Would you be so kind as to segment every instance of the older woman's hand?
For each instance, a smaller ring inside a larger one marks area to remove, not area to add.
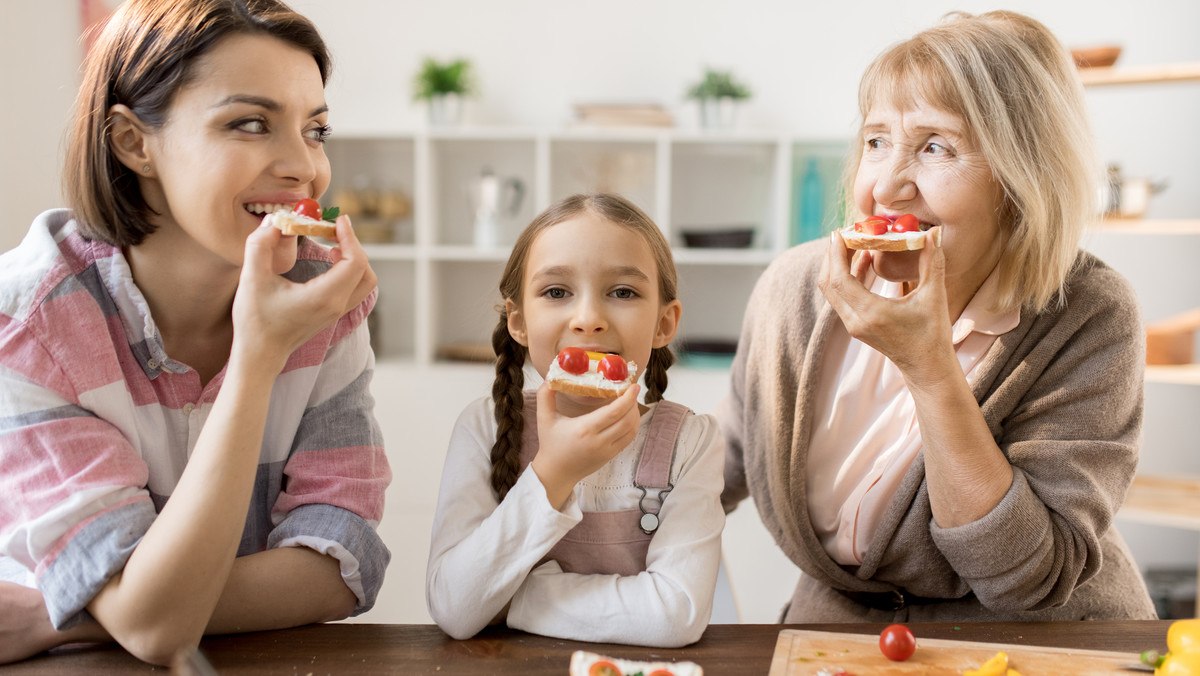
[[[864,342],[891,360],[910,381],[937,379],[942,372],[929,356],[939,347],[952,358],[951,328],[945,279],[945,256],[940,244],[940,228],[934,228],[919,255],[919,277],[916,287],[908,289],[901,298],[884,298],[872,293],[865,284],[875,252],[865,250],[858,252],[848,249],[839,232],[834,232],[819,279],[819,286],[829,303],[842,320],[850,336]]]

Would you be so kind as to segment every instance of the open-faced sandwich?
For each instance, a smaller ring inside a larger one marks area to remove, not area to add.
[[[851,249],[861,250],[865,249],[883,251],[905,251],[922,249],[930,235],[931,224],[922,222],[913,214],[904,214],[894,219],[874,215],[843,229],[841,233],[847,247]]]
[[[323,210],[315,199],[303,199],[291,209],[283,208],[270,213],[271,224],[287,235],[298,235],[318,237],[331,240],[336,240],[336,228],[332,220],[337,218],[339,210],[337,206]]]
[[[566,393],[592,397],[609,398],[617,398],[629,388],[637,379],[637,365],[633,362],[627,362],[618,355],[593,352],[574,347],[568,347],[563,349],[551,363],[546,379],[551,389]]]
[[[621,659],[603,656],[595,653],[578,650],[572,654],[568,676],[636,676],[640,674],[644,676],[703,676],[703,670],[698,664],[689,661],[671,662],[650,662]]]

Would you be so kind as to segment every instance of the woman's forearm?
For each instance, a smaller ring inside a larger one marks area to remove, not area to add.
[[[276,629],[347,618],[354,610],[358,600],[341,577],[340,565],[337,559],[303,547],[284,547],[237,558],[205,634],[227,634]]]
[[[926,474],[933,517],[940,527],[949,528],[973,522],[990,512],[1004,497],[1011,485],[1013,474],[1011,466],[992,436],[952,349],[943,352],[935,351],[920,373],[904,373],[914,401],[922,440]]]
[[[89,605],[89,610],[120,644],[144,661],[166,663],[179,648],[197,645],[225,588],[241,538],[256,474],[274,374],[268,365],[257,369],[239,368],[231,361],[225,381],[171,498],[134,551],[123,570],[111,579]]]

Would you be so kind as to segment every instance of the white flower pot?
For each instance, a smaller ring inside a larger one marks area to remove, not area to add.
[[[731,97],[720,97],[718,98],[707,98],[699,100],[702,128],[709,130],[728,130],[734,128],[736,121],[736,115],[739,101]]]
[[[460,95],[452,93],[435,95],[429,101],[429,121],[432,126],[453,126],[462,123],[463,100]]]

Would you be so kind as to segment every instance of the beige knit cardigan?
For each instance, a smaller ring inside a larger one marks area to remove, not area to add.
[[[859,566],[841,566],[827,555],[810,523],[805,477],[814,397],[827,337],[839,319],[816,286],[826,243],[819,241],[787,251],[766,269],[749,301],[732,373],[731,391],[718,413],[727,441],[725,509],[751,494],[767,530],[803,573],[783,616],[786,622],[1027,620],[1152,618],[1156,615],[1141,577],[1112,521],[1133,479],[1141,439],[1144,339],[1138,303],[1127,281],[1099,260],[1082,251],[1068,281],[1065,305],[1036,315],[1023,311],[1018,327],[1000,336],[978,366],[980,375],[972,390],[992,434],[1013,467],[1015,477],[1007,494],[990,513],[968,525],[942,529],[933,520],[921,453],[914,459]],[[866,592],[900,591],[947,601],[883,611],[864,606],[835,592],[833,588]]]

